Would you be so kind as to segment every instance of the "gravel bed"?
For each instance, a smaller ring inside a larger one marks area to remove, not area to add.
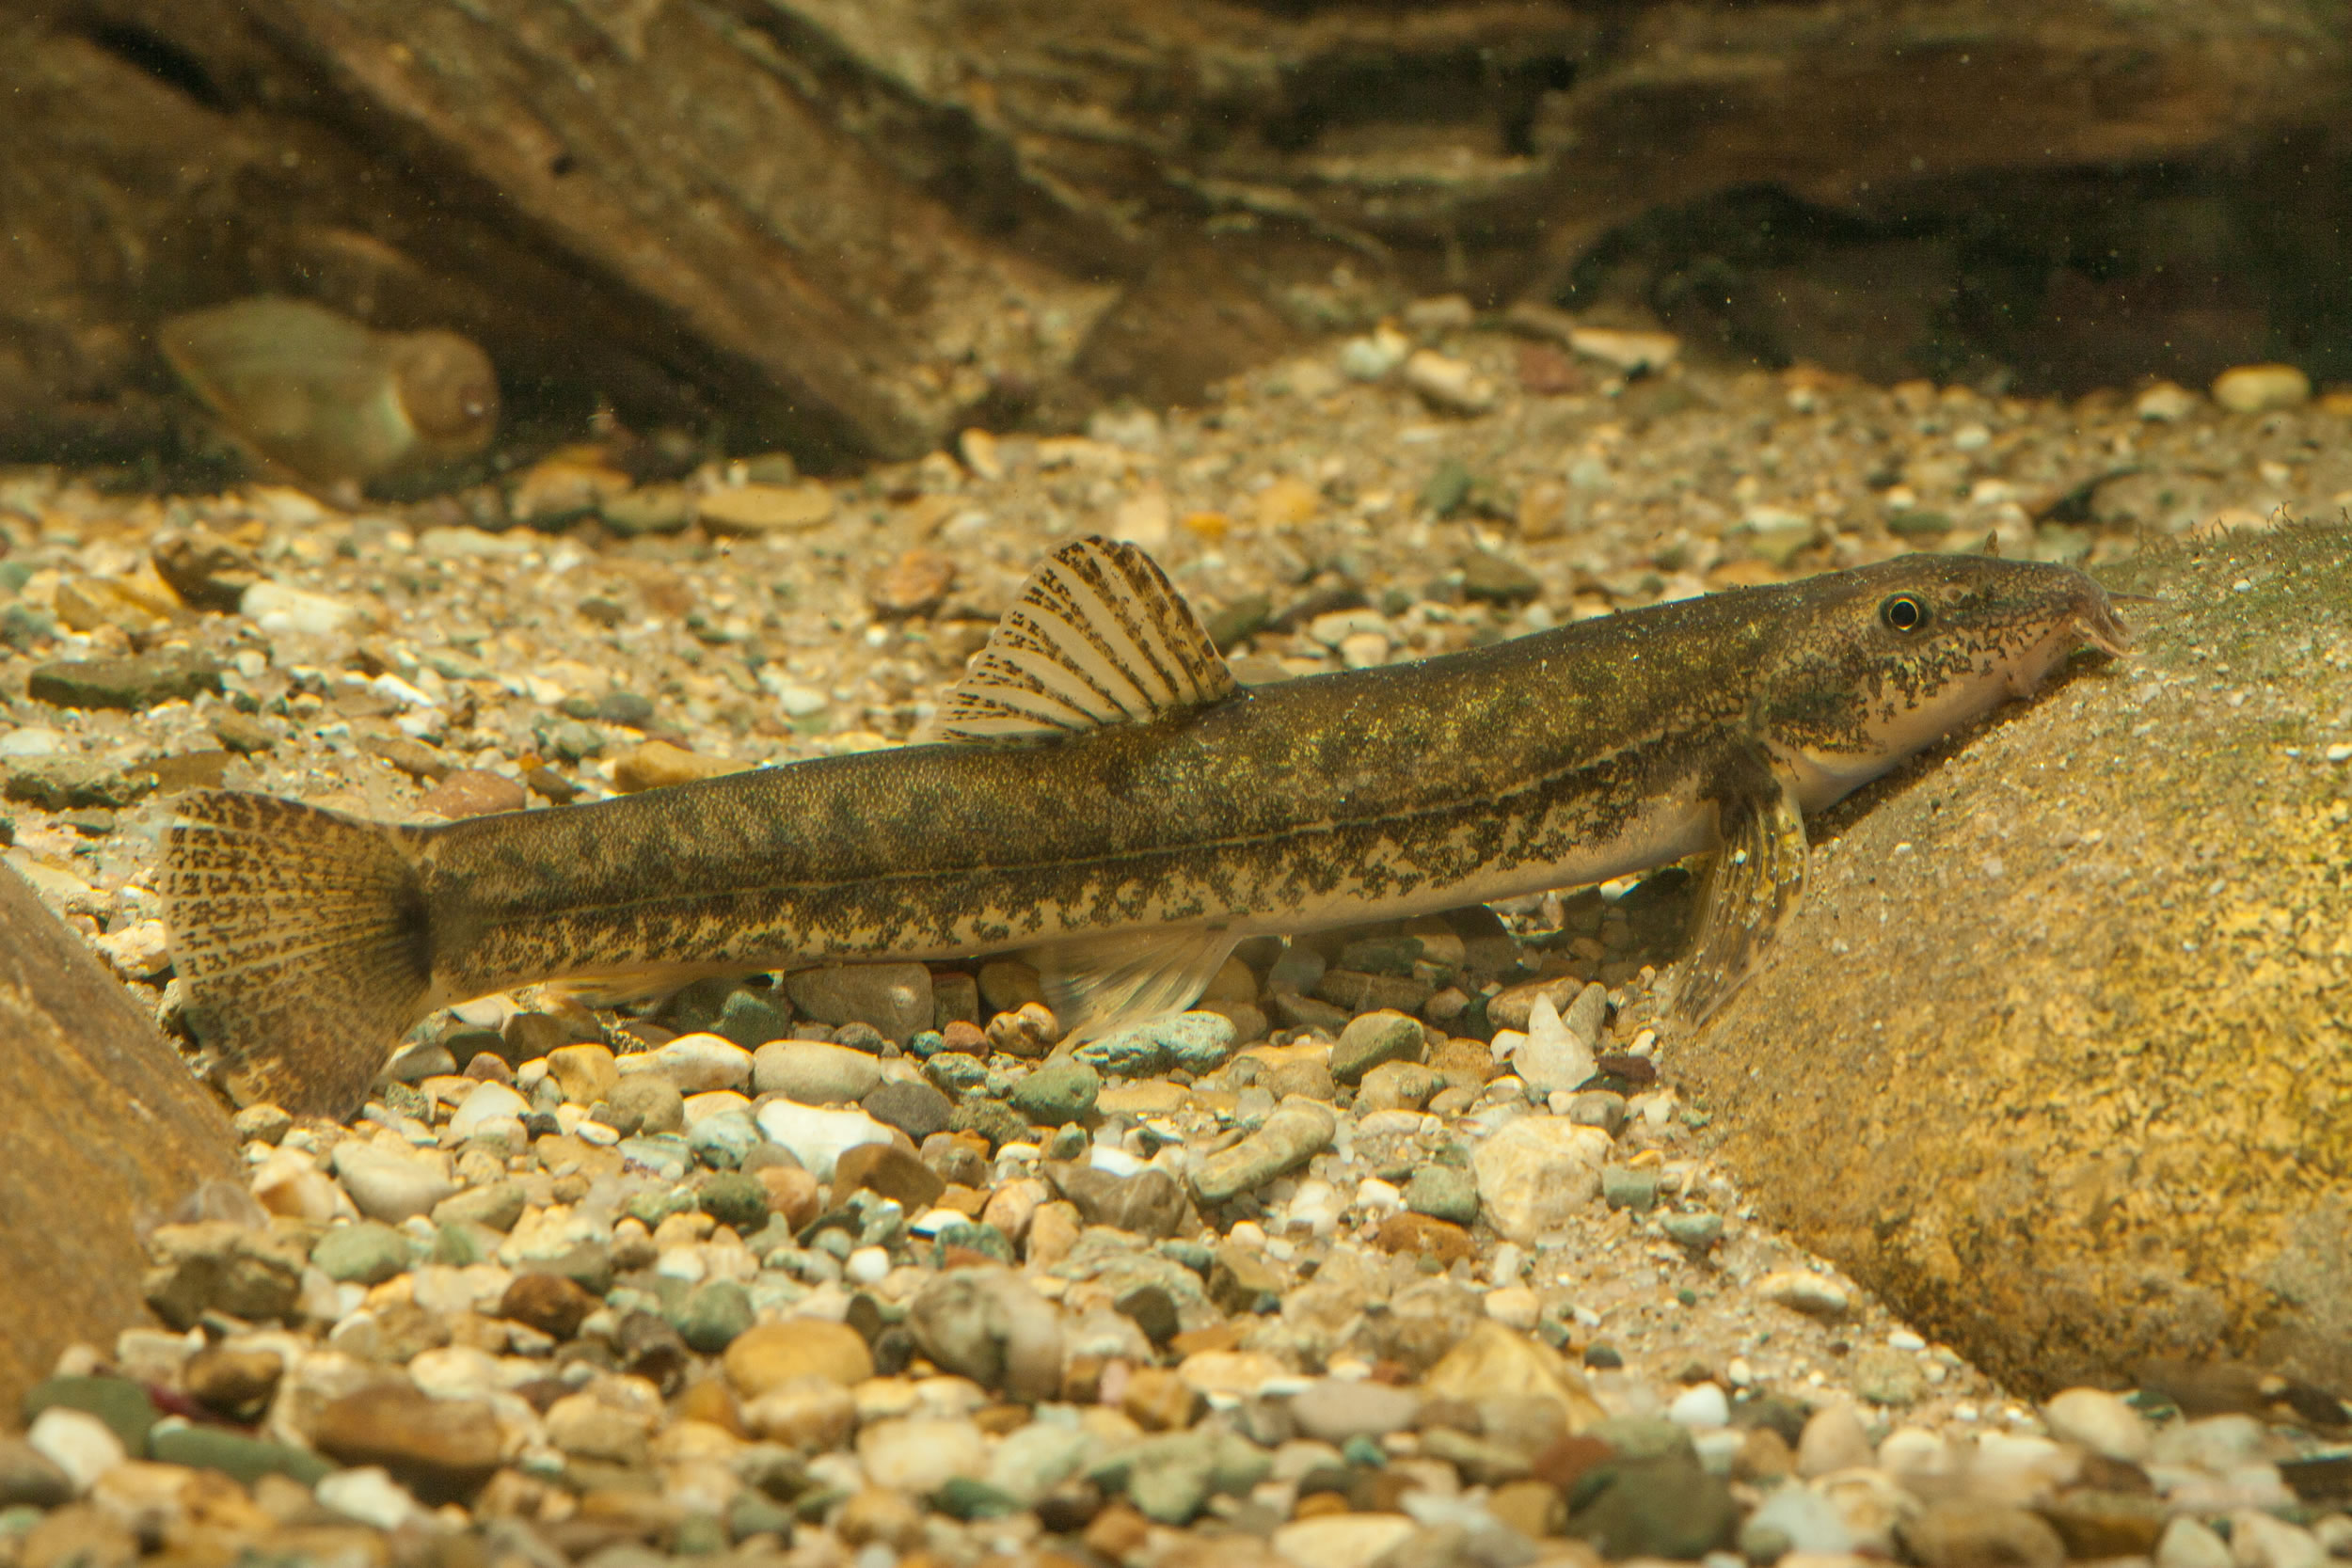
[[[644,1009],[530,991],[474,1003],[421,1025],[349,1125],[241,1112],[249,1182],[205,1192],[147,1238],[158,1325],[70,1352],[0,1445],[0,1566],[276,1560],[628,1565],[678,1555],[796,1563],[1510,1564],[1662,1557],[1760,1562],[1895,1556],[1945,1568],[2151,1556],[2169,1568],[2304,1568],[2352,1550],[2339,1404],[2222,1369],[2174,1369],[2138,1391],[2019,1400],[1760,1225],[1660,1069],[1646,984],[1677,948],[1692,879],[1676,869],[1449,917],[1246,946],[1193,1011],[1043,1063],[1057,1026],[1020,963],[869,966],[700,984]],[[1084,436],[966,436],[956,451],[844,478],[806,479],[780,456],[708,466],[624,436],[548,455],[481,492],[355,511],[267,484],[202,499],[103,494],[59,470],[0,473],[0,849],[173,1029],[179,1014],[153,886],[155,832],[171,789],[225,783],[399,819],[545,808],[742,768],[903,743],[1051,544],[1085,530],[1146,545],[1254,681],[1441,653],[1629,606],[1942,546],[2101,562],[2153,536],[2352,506],[2352,397],[2233,372],[2209,399],[2165,385],[2064,404],[1685,365],[1669,341],[1425,301],[1391,328],[1242,377],[1198,412],[1105,411]]]

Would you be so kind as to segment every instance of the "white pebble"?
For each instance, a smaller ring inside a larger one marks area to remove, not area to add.
[[[1393,1184],[1376,1178],[1367,1178],[1358,1184],[1354,1201],[1356,1206],[1375,1212],[1391,1212],[1405,1208],[1403,1194]]]
[[[2322,1568],[2328,1555],[2309,1530],[2257,1510],[2240,1510],[2232,1515],[2231,1551],[2236,1568]]]
[[[263,632],[273,635],[291,633],[312,636],[328,636],[342,629],[359,615],[357,608],[333,598],[263,580],[249,586],[239,602],[239,611]]]
[[[1539,1317],[1540,1302],[1535,1291],[1523,1285],[1513,1284],[1489,1291],[1483,1299],[1486,1316],[1506,1326],[1523,1333],[1533,1331]]]
[[[2232,1546],[2207,1526],[2188,1514],[2175,1514],[2169,1522],[2157,1544],[2154,1560],[2157,1568],[2233,1568]]]
[[[77,1494],[86,1494],[101,1476],[127,1458],[124,1447],[109,1427],[92,1414],[55,1405],[38,1416],[26,1434],[26,1442],[68,1475]]]
[[[2107,1459],[2136,1463],[2147,1458],[2153,1435],[2147,1422],[2123,1399],[2107,1391],[2077,1386],[2059,1393],[2046,1403],[2042,1414],[2053,1437],[2074,1443]]]
[[[880,1283],[890,1273],[892,1265],[887,1249],[879,1245],[869,1245],[853,1250],[847,1260],[845,1270],[847,1276],[856,1284],[871,1286]]]
[[[530,1111],[529,1102],[510,1085],[486,1080],[472,1090],[452,1115],[449,1125],[452,1135],[460,1141],[481,1134],[491,1122],[517,1121]]]
[[[1711,1381],[1692,1386],[1675,1398],[1667,1409],[1668,1419],[1683,1427],[1701,1430],[1724,1427],[1728,1424],[1730,1417],[1728,1399],[1723,1387]]]
[[[1927,1342],[1922,1337],[1910,1330],[1899,1329],[1888,1334],[1888,1344],[1893,1350],[1915,1353],[1927,1349]]]
[[[319,1503],[364,1525],[389,1531],[424,1512],[413,1497],[379,1467],[369,1466],[338,1471],[319,1481],[313,1492]]]

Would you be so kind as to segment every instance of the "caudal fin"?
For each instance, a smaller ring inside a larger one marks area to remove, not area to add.
[[[424,895],[414,854],[415,831],[362,821],[294,801],[251,793],[198,791],[181,797],[165,840],[163,888],[175,967],[187,991],[187,1017],[199,1038],[220,1053],[223,1085],[239,1103],[272,1101],[297,1115],[347,1116],[361,1103],[397,1039],[424,1010],[430,988],[431,950]]]

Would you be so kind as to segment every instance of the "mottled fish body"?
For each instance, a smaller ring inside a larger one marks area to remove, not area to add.
[[[339,1114],[358,1102],[401,1032],[433,1007],[537,980],[732,972],[826,959],[924,959],[1017,951],[1038,965],[1056,1010],[1082,1037],[1187,1005],[1243,938],[1430,912],[1626,874],[1724,845],[1678,1001],[1701,1017],[1737,984],[1795,899],[1804,860],[1804,817],[2041,679],[2082,641],[2115,650],[2123,633],[2099,588],[2072,568],[1919,555],[1788,585],[1734,591],[1580,623],[1466,654],[1242,689],[1156,565],[1131,546],[1081,539],[1041,566],[936,721],[936,743],[754,770],[609,801],[414,828],[365,822],[266,796],[205,791],[183,797],[167,842],[165,894],[191,1020],[238,1099]]]

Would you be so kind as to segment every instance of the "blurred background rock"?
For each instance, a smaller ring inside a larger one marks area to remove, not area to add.
[[[1603,325],[1670,327],[1699,356],[2066,394],[2162,375],[2197,387],[2232,363],[2284,359],[2318,381],[2352,376],[2346,41],[2338,7],[2205,0],[1743,4],[1045,4],[1041,0],[181,0],[0,1],[0,209],[9,277],[0,295],[0,457],[127,464],[129,478],[199,478],[229,458],[157,351],[165,319],[260,295],[312,300],[383,334],[443,328],[478,342],[497,367],[505,420],[474,474],[578,437],[599,413],[707,451],[787,450],[813,467],[933,451],[964,426],[1068,428],[1107,399],[1176,402],[1320,330],[1359,330],[1414,297],[1458,291],[1483,309],[1533,300]]]

